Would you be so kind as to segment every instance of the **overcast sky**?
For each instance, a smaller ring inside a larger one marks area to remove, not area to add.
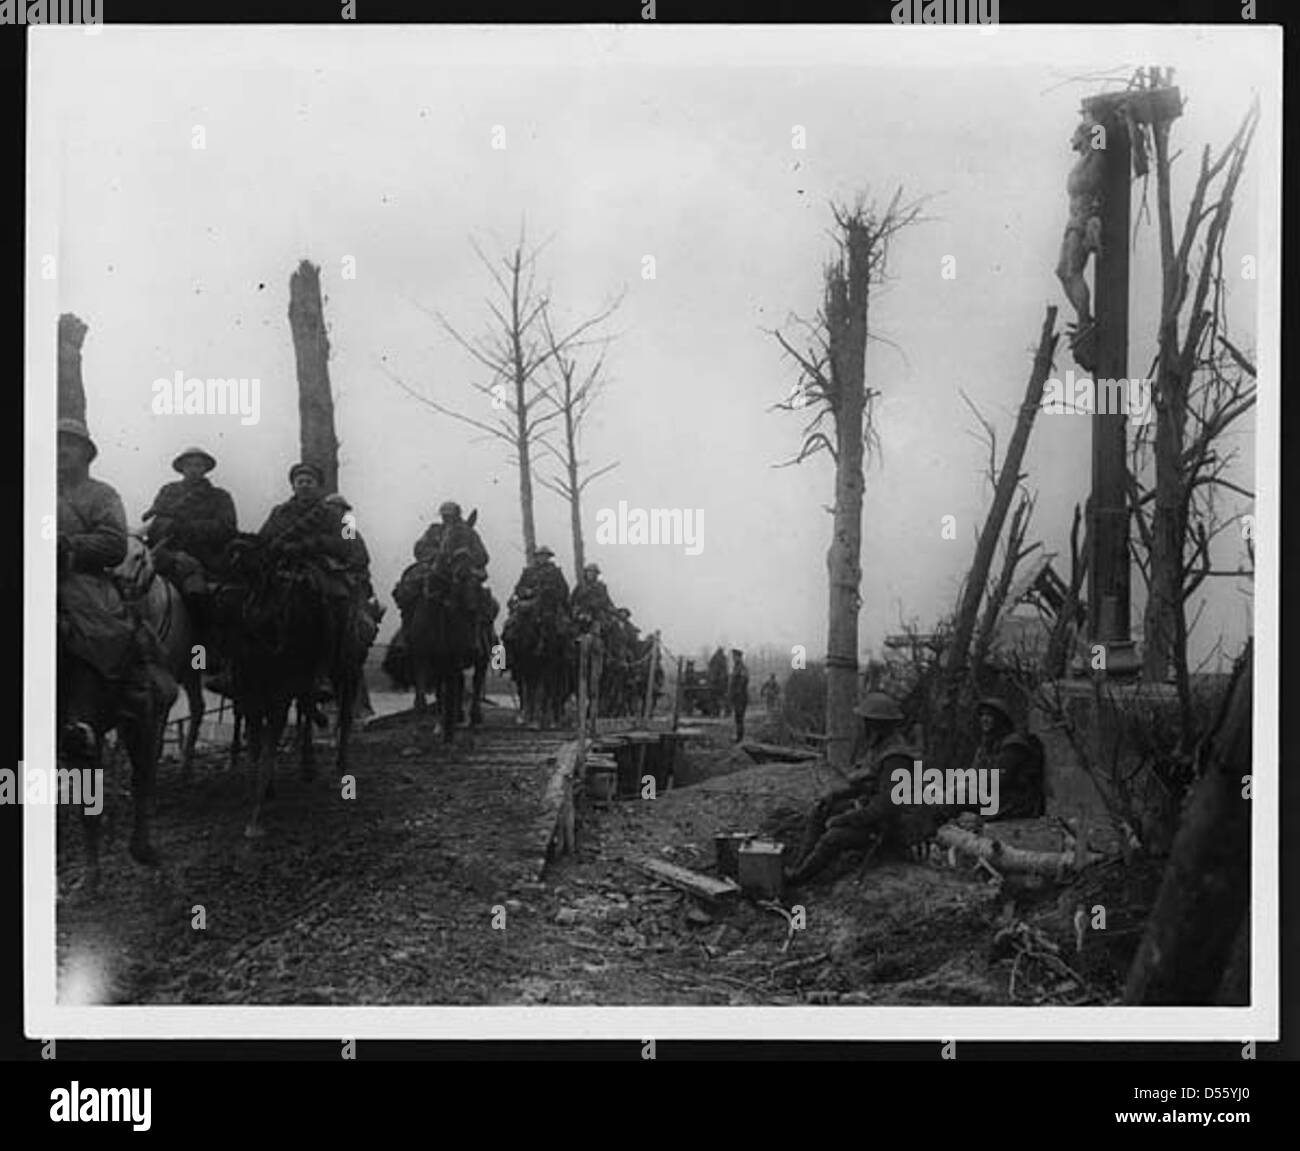
[[[1228,140],[1275,56],[1254,30],[776,28],[111,28],[32,30],[33,146],[56,173],[57,298],[43,301],[90,324],[83,355],[89,423],[101,449],[93,473],[117,487],[135,523],[184,445],[199,442],[220,458],[213,480],[233,493],[242,527],[254,530],[288,493],[286,471],[298,450],[297,390],[287,313],[289,276],[303,257],[322,265],[344,491],[354,504],[385,601],[418,535],[447,497],[478,510],[494,588],[504,603],[524,558],[517,479],[502,446],[410,399],[381,370],[484,419],[493,413],[470,385],[485,376],[426,314],[438,310],[468,336],[485,330],[490,282],[469,241],[501,254],[525,224],[530,241],[549,240],[538,265],[562,319],[580,319],[626,289],[607,360],[609,384],[586,429],[585,456],[620,466],[586,491],[585,539],[615,598],[678,652],[709,645],[801,644],[823,653],[833,468],[825,455],[795,468],[772,468],[799,449],[801,419],[769,410],[796,378],[768,329],[816,311],[830,239],[829,201],[867,192],[928,197],[927,220],[901,235],[890,252],[889,282],[872,296],[868,382],[883,393],[877,416],[883,452],[866,475],[862,647],[872,651],[903,616],[927,626],[951,607],[990,494],[982,478],[987,456],[959,387],[1009,436],[1047,303],[1073,318],[1053,275],[1066,209],[1065,184],[1079,100],[1142,63],[1174,66],[1188,106],[1175,129],[1178,222],[1201,146]],[[1050,416],[1035,427],[1026,466],[1039,499],[1030,535],[1061,551],[1089,479],[1089,421]],[[260,378],[261,420],[151,414],[154,379],[187,376]],[[704,509],[704,549],[596,545],[596,513],[623,500],[633,507]],[[1159,279],[1154,222],[1142,220],[1132,260],[1132,374],[1150,364]],[[1247,630],[1245,583],[1216,579],[1193,648],[1208,649],[1222,631],[1234,651]],[[1224,256],[1230,270],[1259,249],[1260,156],[1244,175]],[[538,486],[537,531],[572,577],[567,507]],[[1246,349],[1258,341],[1255,283],[1230,278],[1231,331]],[[1253,486],[1253,424],[1245,423],[1235,480]],[[1246,553],[1235,535],[1217,548],[1216,566],[1236,567]],[[946,514],[957,517],[958,540],[940,536]],[[1140,624],[1142,587],[1134,573],[1134,621]],[[956,278],[941,278],[945,256],[955,257]]]

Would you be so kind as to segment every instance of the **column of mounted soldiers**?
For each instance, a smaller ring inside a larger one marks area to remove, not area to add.
[[[370,554],[344,495],[323,493],[324,475],[312,462],[296,462],[288,472],[292,496],[274,508],[255,536],[240,531],[233,497],[209,479],[218,462],[206,448],[188,447],[171,462],[180,479],[164,485],[143,515],[144,537],[154,571],[171,581],[183,599],[201,641],[212,638],[220,595],[242,546],[264,546],[279,566],[294,569],[322,595],[353,606],[368,648],[384,614],[370,582]],[[58,513],[58,600],[61,634],[104,675],[157,683],[160,697],[174,698],[176,685],[161,658],[156,639],[126,607],[114,575],[127,556],[128,530],[122,500],[111,486],[88,475],[97,450],[83,422],[64,418],[58,424],[59,464]],[[549,548],[540,546],[520,577],[509,602],[510,613],[537,612],[559,636],[590,635],[598,674],[600,715],[634,714],[644,701],[650,641],[642,638],[627,609],[615,606],[595,564],[588,563],[572,593]],[[439,564],[473,586],[481,618],[490,628],[500,609],[487,584],[489,555],[475,527],[477,512],[465,519],[458,503],[447,501],[413,547],[414,561],[404,572],[391,593],[403,616],[421,594],[426,575]],[[655,695],[661,693],[663,670],[656,666]],[[393,647],[402,652],[404,629],[395,636]],[[219,692],[228,689],[220,674],[212,682]],[[76,713],[75,683],[69,695]]]

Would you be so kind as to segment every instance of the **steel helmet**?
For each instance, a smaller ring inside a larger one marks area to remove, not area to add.
[[[888,695],[882,692],[868,692],[854,711],[857,716],[870,720],[900,722],[905,718],[902,711],[894,700]]]

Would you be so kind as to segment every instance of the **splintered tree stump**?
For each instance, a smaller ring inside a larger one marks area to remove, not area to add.
[[[329,343],[324,321],[319,268],[304,259],[291,277],[289,315],[294,345],[299,393],[300,435],[302,459],[321,468],[325,477],[324,489],[327,494],[338,491],[338,440],[335,432],[333,403],[328,369]]]
[[[57,414],[59,418],[74,418],[84,423],[86,407],[82,373],[82,346],[88,327],[76,314],[66,313],[59,317],[57,330],[58,336],[57,377],[58,384],[57,403]]]

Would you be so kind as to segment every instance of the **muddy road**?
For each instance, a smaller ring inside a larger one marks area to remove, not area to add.
[[[499,707],[476,738],[445,748],[432,725],[409,713],[387,717],[354,737],[355,798],[344,798],[322,752],[320,777],[301,782],[291,755],[282,754],[263,840],[246,841],[247,782],[215,751],[202,754],[187,785],[173,762],[161,767],[155,830],[164,865],[152,873],[126,855],[129,808],[119,777],[109,781],[103,888],[95,901],[78,885],[83,872],[80,827],[68,810],[59,811],[57,936],[61,1001],[122,1004],[383,1005],[569,1004],[574,1005],[942,1004],[1107,1002],[1125,956],[1068,954],[1071,891],[1007,889],[978,872],[940,860],[881,862],[848,858],[821,883],[786,895],[785,906],[803,905],[807,926],[797,931],[779,910],[745,898],[710,907],[643,874],[634,862],[649,856],[712,873],[714,832],[731,829],[789,833],[820,784],[808,765],[752,764],[719,722],[689,751],[692,782],[646,800],[578,803],[576,851],[542,868],[542,798],[564,735],[523,731],[510,710]],[[1024,916],[1039,936],[1002,934]]]

